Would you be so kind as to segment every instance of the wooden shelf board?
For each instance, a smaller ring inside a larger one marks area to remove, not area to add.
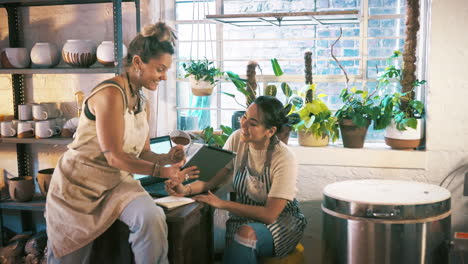
[[[61,67],[54,67],[56,68],[38,69],[40,68],[18,69],[0,69],[0,74],[99,74],[104,73],[115,74],[116,70],[114,67],[97,67],[83,68]]]
[[[61,5],[82,4],[108,3],[112,3],[112,0],[1,0],[0,3],[0,7],[7,6],[40,6]],[[122,0],[122,2],[133,2],[136,0]]]
[[[0,138],[0,143],[3,144],[19,144],[17,143],[26,144],[49,144],[54,145],[58,144],[61,145],[65,145],[70,143],[74,140],[71,138],[51,137],[53,138],[42,139],[28,138]]]
[[[26,202],[17,202],[12,200],[8,200],[0,201],[0,208],[5,209],[19,210],[38,211],[44,211],[45,207],[45,200],[46,200],[45,196],[35,196],[32,201]]]

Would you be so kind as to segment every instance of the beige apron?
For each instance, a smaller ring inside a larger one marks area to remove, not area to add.
[[[93,241],[111,226],[121,213],[127,204],[139,196],[148,195],[137,180],[134,180],[132,174],[109,166],[99,147],[96,131],[95,121],[88,119],[83,111],[80,117],[79,124],[74,141],[68,145],[68,149],[60,159],[54,172],[47,197],[45,217],[47,225],[47,233],[54,255],[58,258],[77,250]],[[125,127],[123,150],[127,153],[138,156],[142,150],[149,132],[146,113],[143,106],[140,113],[134,114],[127,109],[127,100],[124,89],[110,81],[98,85],[86,99],[83,104],[94,94],[105,87],[113,86],[121,91],[123,96],[125,111],[124,115]],[[128,81],[124,84],[128,88]]]

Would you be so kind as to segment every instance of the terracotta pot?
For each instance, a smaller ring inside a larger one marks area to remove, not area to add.
[[[39,170],[37,176],[36,180],[37,178],[38,185],[40,190],[43,195],[47,195],[47,193],[50,183],[54,170],[54,168],[49,168],[47,169]]]
[[[29,51],[25,48],[5,48],[1,54],[1,63],[3,68],[13,69],[14,68],[28,68],[30,63],[30,56]]]
[[[34,182],[32,177],[31,176],[28,176],[24,177],[20,177],[12,178],[8,180],[10,197],[14,200],[20,202],[25,202],[29,201],[33,198],[35,190]]]
[[[213,90],[213,89],[215,85],[210,83],[211,82],[200,80],[196,80],[194,76],[190,74],[189,79],[191,83],[192,93],[196,96],[208,96],[212,94]]]
[[[96,54],[98,62],[104,65],[104,66],[108,66],[110,67],[114,66],[114,42],[112,41],[102,41],[100,45],[97,47],[97,51]],[[126,46],[122,43],[123,57],[124,58],[125,58],[127,54],[127,50]]]
[[[77,67],[86,68],[90,66],[96,62],[96,48],[94,44],[89,40],[67,40],[63,47],[62,51],[62,55],[63,61],[73,67]]]
[[[318,147],[327,146],[329,142],[329,136],[327,135],[322,135],[322,137],[317,136],[311,133],[312,132],[299,131],[298,134],[298,141],[301,146]]]
[[[393,149],[406,150],[411,150],[417,148],[420,144],[424,136],[424,123],[423,119],[417,119],[417,125],[416,129],[408,128],[405,130],[401,131],[397,129],[395,124],[393,120],[392,120],[390,125],[386,128],[384,136],[385,136],[385,143]]]
[[[364,127],[357,127],[351,119],[345,119],[341,121],[340,122],[340,129],[344,147],[349,148],[363,148],[364,142],[370,122]]]
[[[55,44],[49,43],[36,43],[31,50],[31,60],[34,66],[40,68],[49,68],[54,66],[58,64],[59,62],[59,53],[58,49]]]

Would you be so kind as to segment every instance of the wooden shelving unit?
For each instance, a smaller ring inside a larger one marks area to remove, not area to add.
[[[43,139],[27,138],[0,138],[0,144],[42,144],[61,145],[65,145],[70,143],[74,140],[72,138],[52,137],[50,138]]]

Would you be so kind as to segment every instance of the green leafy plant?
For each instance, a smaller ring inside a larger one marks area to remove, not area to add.
[[[327,136],[334,142],[339,136],[337,120],[337,117],[333,116],[332,113],[326,105],[320,98],[328,96],[324,94],[320,94],[315,97],[316,88],[316,84],[309,84],[305,94],[305,104],[300,108],[295,111],[299,116],[300,122],[294,126],[295,131],[311,132],[314,136],[318,138],[322,137]]]
[[[350,89],[344,88],[341,92],[339,97],[340,97],[344,104],[340,109],[336,111],[335,116],[339,122],[344,119],[351,119],[357,127],[363,127],[368,126],[371,122],[376,120],[379,116],[380,112],[380,108],[377,104],[380,97],[376,95],[370,94],[366,91],[357,89],[355,86]]]
[[[426,83],[426,81],[416,79],[413,83],[411,90],[407,91],[408,92],[397,91],[391,94],[383,95],[379,105],[380,112],[375,124],[375,129],[385,129],[393,119],[398,130],[405,130],[409,127],[410,128],[417,129],[417,119],[422,118],[424,114],[424,104],[419,100],[414,99],[413,96],[414,89]],[[399,64],[399,58],[401,55],[401,51],[394,51],[393,55],[386,61],[388,65],[383,72],[379,75],[377,88],[386,87],[392,83],[392,79],[400,83],[403,81],[404,72],[402,68]]]
[[[215,133],[213,127],[207,126],[202,132],[200,136],[201,139],[207,144],[211,146],[215,146],[221,148],[223,147],[228,138],[232,133],[233,131],[231,127],[222,125],[220,127],[222,131],[221,134],[219,134]]]
[[[191,60],[188,64],[184,63],[182,65],[186,73],[185,78],[189,77],[190,75],[194,76],[195,80],[200,80],[210,82],[210,84],[214,84],[219,80],[216,78],[223,76],[224,73],[219,69],[215,67],[213,62],[209,61],[205,58],[204,60]]]

